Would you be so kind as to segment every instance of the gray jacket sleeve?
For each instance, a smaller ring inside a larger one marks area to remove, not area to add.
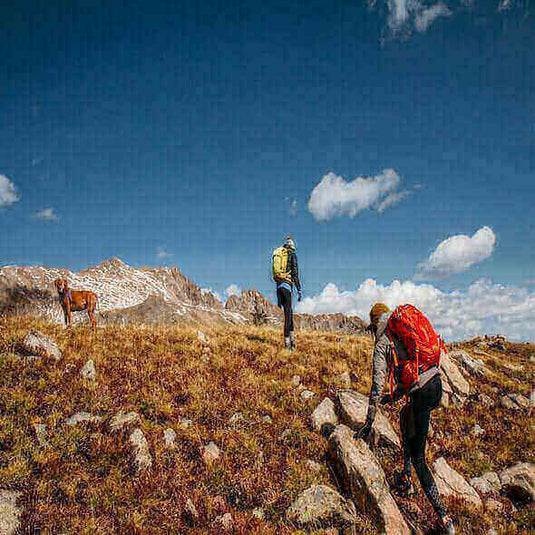
[[[387,376],[387,365],[388,353],[390,350],[390,346],[388,338],[386,334],[382,334],[375,345],[373,356],[372,379],[372,385],[370,393],[366,423],[372,425],[376,416],[377,406],[386,382]]]

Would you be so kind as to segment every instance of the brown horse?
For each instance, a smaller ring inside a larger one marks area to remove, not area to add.
[[[59,295],[59,299],[63,309],[65,319],[66,327],[70,327],[71,323],[71,312],[87,310],[93,331],[96,331],[97,325],[95,313],[98,303],[98,297],[94,292],[88,291],[77,291],[69,289],[69,284],[67,278],[57,278],[54,282]],[[101,317],[105,316],[98,309]]]

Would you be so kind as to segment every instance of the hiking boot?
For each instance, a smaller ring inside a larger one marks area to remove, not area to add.
[[[292,330],[290,333],[290,342],[291,350],[294,350],[295,348],[295,338],[294,333]]]
[[[285,340],[285,349],[290,350],[291,352],[292,348],[293,350],[290,337],[286,337]]]

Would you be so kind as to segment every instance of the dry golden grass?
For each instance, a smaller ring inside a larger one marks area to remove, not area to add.
[[[209,354],[192,327],[102,327],[95,335],[80,326],[70,330],[32,318],[0,318],[0,487],[23,491],[24,533],[216,533],[215,518],[224,512],[232,513],[236,533],[299,533],[283,519],[285,510],[301,491],[314,483],[334,484],[325,460],[326,441],[308,428],[308,416],[344,372],[354,370],[359,376],[358,390],[366,394],[369,387],[372,341],[368,338],[320,332],[298,332],[298,350],[291,354],[282,348],[282,334],[277,330],[252,326],[208,327],[202,329],[209,338]],[[499,408],[489,409],[471,401],[462,408],[438,409],[432,422],[436,433],[429,447],[432,458],[442,455],[467,477],[522,461],[533,461],[533,444],[528,417]],[[137,475],[132,464],[128,430],[111,434],[107,422],[119,410],[138,412],[154,463],[145,475]],[[513,513],[510,506],[502,520],[492,513],[468,511],[457,504],[449,504],[460,517],[463,533],[484,533],[490,523],[511,533],[527,532],[534,513],[525,507]],[[499,395],[490,388],[528,393],[534,366],[519,345],[519,353],[511,352],[513,362],[524,364],[524,371],[500,369],[500,356],[489,356],[498,372],[495,382],[479,381],[481,389],[497,400]],[[29,328],[37,328],[57,341],[64,354],[60,362],[41,360],[29,362],[14,355]],[[433,525],[435,519],[420,493],[418,501],[421,511],[411,511],[411,503],[403,499],[398,503],[424,529]],[[64,420],[79,410],[102,416],[103,422],[68,427]],[[222,457],[211,466],[204,465],[199,450],[211,440],[222,450]],[[83,380],[79,371],[89,358],[97,367],[98,382],[95,386]],[[300,375],[302,383],[317,395],[305,403],[291,382],[292,375]],[[33,423],[46,423],[48,448],[37,445]],[[177,431],[176,450],[165,449],[162,431],[170,427]],[[467,432],[475,422],[488,431],[481,439],[471,438]],[[188,497],[199,511],[194,523],[184,511]],[[381,459],[389,472],[401,459],[384,455]],[[319,473],[313,472],[303,462],[311,458],[324,466]],[[357,533],[376,532],[363,517]],[[232,425],[228,421],[235,412],[242,412],[245,421]],[[192,427],[180,429],[180,418],[193,420]],[[261,507],[265,518],[259,519],[252,512]]]

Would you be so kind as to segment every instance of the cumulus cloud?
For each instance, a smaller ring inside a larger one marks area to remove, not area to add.
[[[169,258],[173,256],[173,254],[168,252],[164,247],[158,246],[157,249],[156,255],[159,260],[164,260]]]
[[[535,324],[535,291],[531,292],[525,287],[499,285],[487,280],[479,280],[468,287],[466,291],[444,292],[430,284],[395,280],[389,285],[382,285],[371,279],[367,279],[355,291],[340,291],[337,286],[331,283],[327,284],[319,295],[305,298],[296,308],[296,312],[314,314],[339,312],[349,315],[357,315],[367,321],[370,308],[376,302],[384,302],[392,308],[400,304],[411,303],[421,309],[435,325],[437,331],[448,340],[467,338],[478,335],[503,333],[512,340],[534,340]]]
[[[381,212],[407,196],[408,192],[398,190],[401,183],[401,176],[394,169],[388,169],[374,177],[365,178],[360,177],[348,182],[342,177],[330,172],[324,176],[320,182],[312,190],[308,204],[308,211],[319,221],[331,219],[336,216],[346,215],[352,218],[364,210],[371,209]]]
[[[240,295],[242,291],[240,287],[236,284],[233,283],[228,286],[225,290],[225,294],[227,298],[233,295],[237,295],[238,296]]]
[[[58,221],[59,219],[58,215],[55,212],[53,207],[46,207],[41,210],[37,211],[34,215],[35,218],[40,219],[44,221]]]
[[[417,279],[422,279],[443,278],[466,270],[475,264],[491,256],[496,243],[496,236],[492,229],[486,226],[475,232],[473,236],[461,235],[452,236],[442,241],[430,255],[426,261],[419,265],[419,270],[417,274]]]
[[[20,199],[20,194],[18,190],[14,184],[9,178],[5,176],[0,174],[0,208],[9,206],[19,201]]]
[[[418,32],[422,33],[426,32],[429,27],[437,18],[442,17],[449,17],[452,13],[450,9],[445,5],[441,3],[432,6],[428,8],[423,9],[416,13],[414,22],[416,28]]]

